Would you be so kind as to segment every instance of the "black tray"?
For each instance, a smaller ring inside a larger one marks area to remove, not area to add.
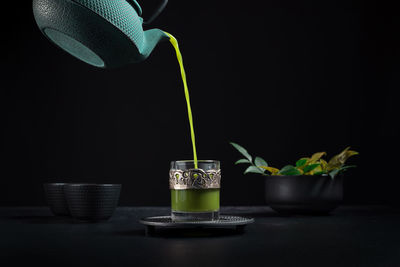
[[[152,235],[155,233],[156,227],[161,228],[218,228],[235,227],[236,231],[243,232],[246,225],[254,222],[254,218],[247,218],[238,216],[226,215],[220,215],[218,220],[210,221],[196,221],[180,222],[176,222],[172,221],[171,216],[162,216],[146,217],[139,220],[140,223],[146,226],[146,235]]]

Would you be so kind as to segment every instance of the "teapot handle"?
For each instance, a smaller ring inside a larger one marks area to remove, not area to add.
[[[151,16],[150,18],[143,22],[143,24],[149,24],[154,21],[153,20],[159,16],[159,15],[163,10],[166,6],[168,2],[168,0],[162,0],[162,1]]]

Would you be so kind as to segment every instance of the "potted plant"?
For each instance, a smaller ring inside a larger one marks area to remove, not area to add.
[[[265,198],[268,205],[274,210],[279,212],[298,213],[328,213],[337,207],[342,200],[343,196],[343,178],[341,174],[348,169],[356,166],[344,164],[348,158],[359,153],[352,150],[348,147],[338,154],[334,156],[328,161],[322,158],[327,155],[326,152],[318,152],[309,157],[300,158],[294,165],[287,165],[280,169],[270,166],[263,158],[259,157],[254,158],[248,153],[246,149],[239,145],[231,142],[231,145],[241,153],[245,157],[239,160],[234,164],[249,164],[243,174],[254,173],[265,176]]]

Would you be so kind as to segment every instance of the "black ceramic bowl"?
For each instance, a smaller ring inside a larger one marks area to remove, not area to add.
[[[73,217],[79,219],[93,221],[106,220],[110,218],[114,212],[118,203],[121,188],[121,184],[99,184],[77,183],[71,183],[64,186],[64,191],[70,212]]]
[[[61,216],[66,216],[70,215],[65,197],[64,192],[64,187],[67,183],[45,183],[43,184],[45,195],[46,201],[49,206],[51,211],[56,215]]]
[[[340,203],[343,197],[343,180],[341,176],[338,176],[333,179],[329,176],[307,176],[272,176],[266,177],[265,188],[265,198],[268,205],[275,211],[286,213],[313,214],[325,214],[335,209]]]

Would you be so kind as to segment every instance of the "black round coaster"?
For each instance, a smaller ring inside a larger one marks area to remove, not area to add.
[[[226,215],[220,215],[218,220],[208,221],[192,221],[178,222],[172,221],[171,216],[161,216],[145,217],[138,221],[146,226],[146,235],[150,235],[154,234],[156,227],[161,228],[214,228],[235,227],[237,231],[242,232],[244,231],[244,227],[249,224],[254,222],[254,218],[247,218],[238,216]]]

